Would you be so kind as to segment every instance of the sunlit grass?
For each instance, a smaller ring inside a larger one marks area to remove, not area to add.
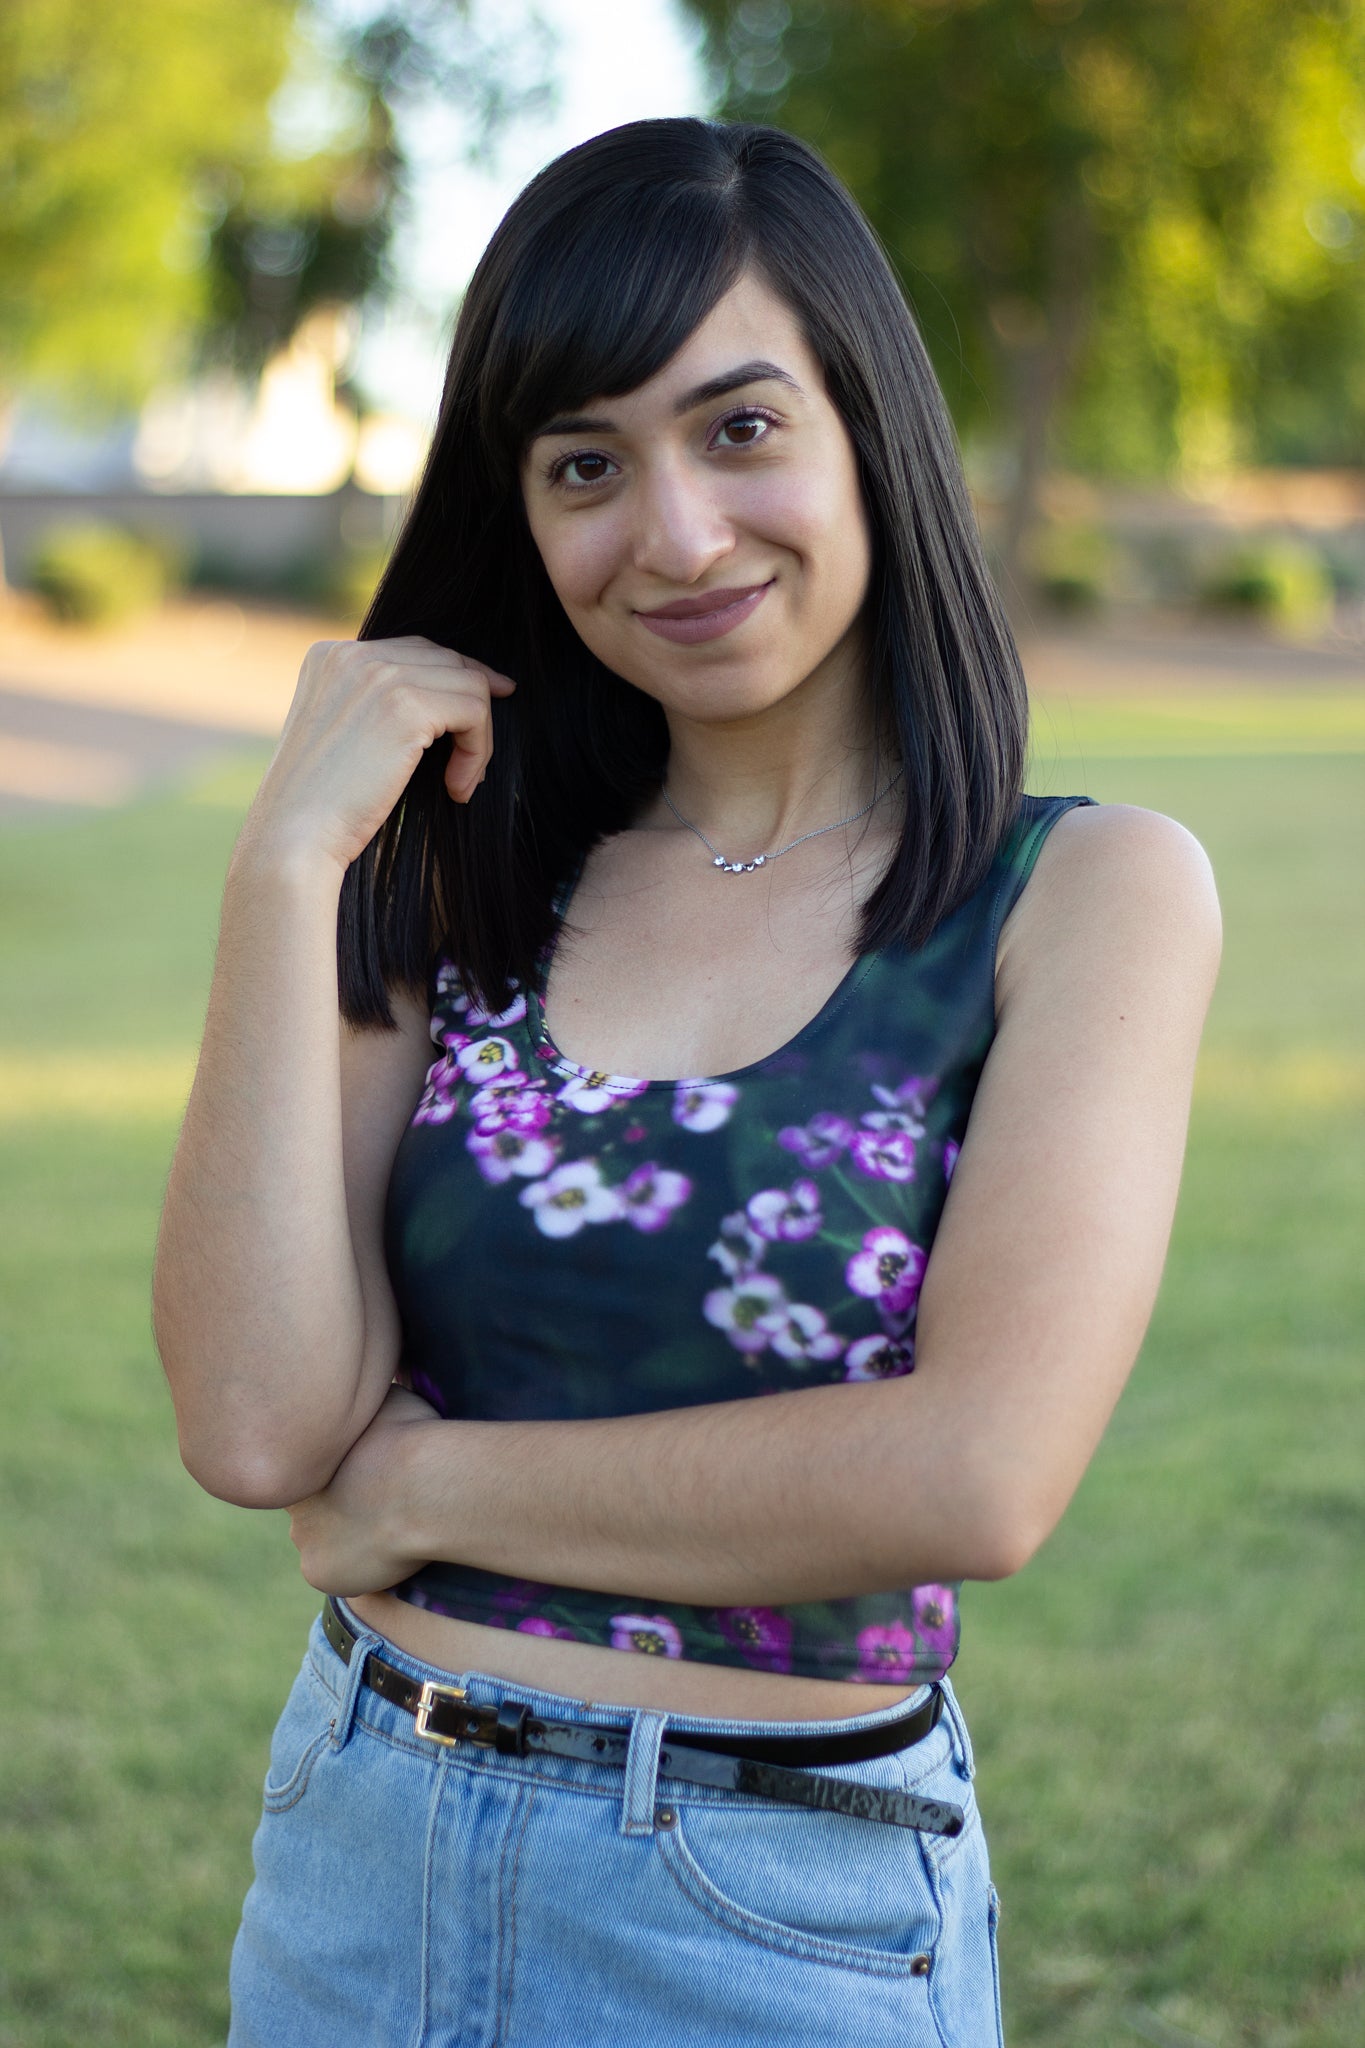
[[[1227,955],[1200,1071],[1189,1161],[1167,1277],[1143,1359],[1078,1499],[1042,1556],[1014,1581],[968,1589],[959,1687],[972,1719],[1003,1914],[1002,1949],[1010,2048],[1120,2048],[1146,2040],[1236,2048],[1356,2048],[1365,2035],[1364,1851],[1354,1790],[1365,1780],[1365,1649],[1353,1614],[1362,1547],[1360,1359],[1365,1320],[1364,765],[1342,745],[1310,756],[1108,757],[1087,741],[1084,762],[1044,749],[1038,785],[1148,804],[1184,819],[1209,845],[1225,901]],[[12,1683],[0,1756],[0,2048],[207,2048],[224,2035],[226,1952],[246,1881],[266,1740],[314,1607],[278,1516],[240,1513],[202,1495],[179,1468],[170,1406],[150,1342],[147,1289],[157,1211],[202,1017],[221,880],[233,832],[263,763],[257,751],[186,793],[72,825],[0,835],[0,1325],[7,1410],[0,1450],[0,1586]]]
[[[1034,695],[1034,753],[1043,761],[1055,754],[1086,760],[1336,754],[1365,752],[1365,693],[1304,689],[1291,695],[1227,690],[1203,693],[1151,691],[1139,697],[1104,694],[1065,697]]]

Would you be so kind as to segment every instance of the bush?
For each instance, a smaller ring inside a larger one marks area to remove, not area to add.
[[[28,581],[54,617],[70,624],[106,624],[159,604],[174,576],[176,564],[168,548],[117,526],[95,521],[71,521],[54,524],[41,534],[28,559]]]
[[[1044,527],[1036,536],[1031,552],[1034,578],[1041,594],[1048,603],[1059,610],[1082,611],[1096,608],[1112,594],[1114,551],[1108,536],[1098,528],[1086,524],[1057,524]]]
[[[1333,613],[1333,581],[1327,564],[1318,552],[1302,543],[1284,539],[1247,543],[1229,552],[1212,570],[1201,593],[1207,603],[1227,609],[1240,610],[1267,619],[1289,632],[1315,634],[1329,626]]]

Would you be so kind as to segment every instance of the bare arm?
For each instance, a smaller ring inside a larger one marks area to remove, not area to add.
[[[444,731],[455,737],[446,786],[466,801],[489,758],[489,692],[512,687],[424,640],[324,644],[310,651],[282,739],[235,850],[225,891],[217,959],[200,1059],[167,1191],[152,1294],[156,1338],[171,1386],[185,1464],[205,1488],[244,1505],[273,1505],[324,1484],[381,1404],[398,1358],[398,1324],[381,1257],[381,1211],[392,1155],[432,1054],[423,1019],[411,1003],[399,1006],[399,1031],[352,1033],[339,1021],[335,932],[343,872],[384,820],[425,747]]]
[[[999,965],[1000,1023],[925,1279],[912,1377],[593,1422],[440,1423],[412,1396],[396,1395],[340,1469],[332,1488],[294,1510],[294,1533],[311,1583],[341,1592],[377,1591],[433,1556],[549,1582],[704,1604],[782,1603],[957,1578],[999,1578],[1020,1567],[1055,1525],[1083,1474],[1137,1352],[1155,1297],[1176,1200],[1195,1055],[1220,950],[1216,899],[1203,853],[1177,825],[1140,811],[1075,812],[1057,825],[1002,942]]]

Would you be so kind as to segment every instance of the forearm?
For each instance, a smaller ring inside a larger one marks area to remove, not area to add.
[[[515,1577],[706,1605],[774,1604],[849,1596],[949,1578],[997,1576],[997,1533],[973,1507],[967,1487],[947,1476],[918,1388],[903,1380],[854,1388],[841,1386],[602,1421],[529,1423],[438,1422],[404,1433],[392,1497],[402,1521],[401,1547],[415,1557],[448,1559]]]
[[[155,1332],[175,1402],[185,1461],[210,1490],[251,1494],[258,1465],[261,1494],[270,1494],[272,1470],[315,1445],[321,1453],[314,1468],[305,1457],[300,1474],[321,1485],[357,1430],[351,1423],[363,1351],[364,1311],[347,1218],[342,1147],[335,931],[341,872],[333,862],[245,840],[235,855],[225,891],[216,968],[199,1064],[169,1182],[153,1284]]]

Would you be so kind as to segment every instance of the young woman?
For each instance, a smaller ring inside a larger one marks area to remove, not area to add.
[[[1205,859],[1180,827],[1143,812],[1020,796],[1026,706],[1018,660],[983,562],[942,400],[893,277],[853,202],[809,148],[773,130],[672,120],[623,127],[559,159],[512,206],[465,297],[430,462],[360,641],[311,648],[282,738],[232,858],[203,1053],[167,1198],[155,1309],[187,1466],[211,1492],[250,1507],[288,1506],[306,1578],[330,1596],[274,1740],[253,1884],[233,1959],[234,2045],[340,2043],[985,2043],[999,2038],[993,1903],[964,1726],[949,1686],[960,1582],[1015,1572],[1055,1525],[1093,1452],[1149,1318],[1174,1207],[1195,1051],[1219,947]]]

